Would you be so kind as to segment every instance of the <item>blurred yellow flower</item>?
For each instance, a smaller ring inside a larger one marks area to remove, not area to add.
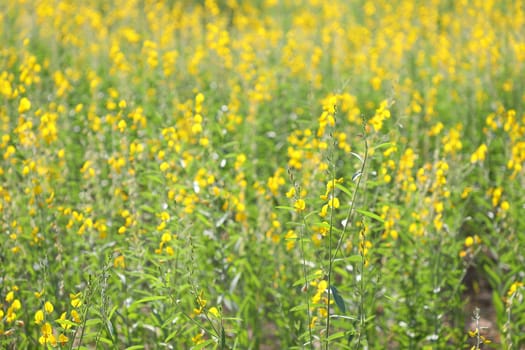
[[[31,103],[29,99],[26,97],[22,97],[19,103],[18,111],[19,113],[23,113],[29,111],[31,107]]]
[[[306,207],[306,203],[305,202],[303,199],[299,199],[295,201],[294,206],[295,210],[300,213],[304,211]]]

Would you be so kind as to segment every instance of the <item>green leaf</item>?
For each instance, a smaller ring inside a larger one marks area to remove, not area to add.
[[[354,173],[351,179],[351,181],[356,181],[362,174],[362,172],[360,171],[356,171],[358,172]]]
[[[108,319],[111,319],[112,318],[114,313],[117,309],[120,306],[116,305],[111,309],[111,310],[108,315]]]
[[[347,257],[343,259],[341,259],[348,263],[359,262],[361,262],[363,258],[362,257],[361,255],[354,255]]]
[[[172,339],[178,335],[180,331],[178,329],[173,332],[166,338],[164,342],[167,343],[169,343],[171,339]]]
[[[496,311],[497,318],[498,320],[502,320],[504,316],[505,310],[505,308],[501,299],[496,291],[493,291],[492,296],[493,304]]]
[[[152,301],[165,300],[168,298],[165,296],[149,296],[151,297],[146,297],[139,300],[133,302],[131,305],[134,305],[148,302]]]
[[[85,324],[86,327],[93,326],[97,325],[102,323],[102,320],[100,319],[90,319],[86,321]]]
[[[293,283],[293,287],[299,286],[300,285],[304,285],[306,279],[306,282],[309,282],[316,279],[320,277],[319,273],[312,273],[308,275],[305,277],[307,278],[303,277],[297,280]]]
[[[198,219],[208,227],[212,227],[212,225],[210,221],[201,213],[200,212],[196,212],[195,214],[197,218]]]
[[[393,145],[393,143],[389,142],[384,142],[386,143],[382,143],[374,147],[372,147],[376,150],[382,148],[384,148],[389,147]]]
[[[345,304],[343,299],[340,295],[336,287],[332,285],[331,284],[330,288],[336,304],[342,313],[345,313],[346,309]]]
[[[158,212],[153,208],[151,206],[145,205],[141,205],[140,208],[141,211],[146,212],[152,214],[154,214]]]
[[[130,347],[129,347],[124,350],[133,350],[144,349],[144,345],[135,345]]]
[[[350,197],[354,196],[353,195],[351,191],[342,185],[338,183],[336,183],[336,188],[340,189],[342,191]]]
[[[114,329],[114,327],[110,319],[106,319],[105,322],[106,329],[109,335],[112,339],[115,338]]]
[[[302,304],[297,306],[296,306],[290,309],[291,312],[299,311],[303,311],[307,309],[308,306],[306,304]]]
[[[339,332],[333,334],[328,337],[328,341],[331,341],[342,338],[345,336],[345,332],[341,332],[343,331]]]
[[[493,270],[491,268],[488,264],[485,264],[483,267],[485,271],[488,275],[490,279],[491,285],[494,289],[499,288],[500,288],[502,283],[501,280],[500,276]]]
[[[365,216],[376,220],[382,223],[384,223],[384,219],[379,216],[376,214],[372,212],[365,210],[361,209],[357,209],[356,211],[361,214]]]
[[[72,321],[65,319],[55,319],[55,322],[62,326],[78,326],[78,324]]]
[[[221,349],[225,349],[226,345],[226,337],[224,327],[221,326]]]
[[[350,152],[350,154],[360,160],[362,164],[364,162],[363,158],[358,154],[354,152]]]
[[[292,207],[288,206],[277,206],[274,208],[279,209],[291,211],[295,211],[296,210]]]
[[[99,336],[98,341],[104,343],[108,345],[112,345],[114,344],[112,340],[104,337],[100,337]]]

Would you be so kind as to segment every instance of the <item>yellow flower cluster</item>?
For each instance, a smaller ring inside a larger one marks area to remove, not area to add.
[[[444,237],[448,226],[462,221],[460,207],[475,211],[482,195],[489,215],[495,214],[498,229],[512,231],[520,210],[516,192],[524,185],[525,139],[523,68],[525,64],[524,13],[521,2],[461,1],[445,3],[430,0],[422,6],[412,1],[343,1],[297,0],[111,1],[13,0],[0,15],[6,25],[0,28],[0,212],[5,252],[0,331],[7,335],[19,328],[38,336],[29,343],[61,347],[74,342],[71,331],[81,323],[82,294],[70,294],[70,304],[52,298],[76,291],[80,282],[65,279],[33,297],[32,287],[48,277],[37,276],[14,287],[21,269],[33,268],[47,255],[51,264],[98,273],[98,267],[84,265],[76,256],[93,251],[103,255],[110,246],[113,268],[127,278],[130,271],[174,259],[190,240],[205,252],[207,244],[220,246],[228,262],[245,253],[245,247],[260,244],[263,257],[276,255],[282,265],[294,265],[300,232],[276,207],[285,204],[293,218],[304,218],[315,249],[320,249],[329,230],[328,218],[332,212],[338,229],[348,202],[343,186],[353,187],[352,176],[362,176],[367,184],[354,205],[369,205],[372,224],[355,224],[361,231],[342,245],[369,260],[377,240],[389,247],[402,243],[405,234],[424,244],[429,236]],[[321,308],[313,319],[326,316],[326,281],[318,275],[311,303]],[[487,238],[470,232],[458,250],[461,257],[470,257]],[[357,172],[363,157],[365,138],[370,144],[366,174]],[[205,311],[206,299],[199,295],[193,317]],[[193,344],[203,344],[207,334],[193,332]],[[207,273],[211,259],[201,259],[203,275]],[[509,296],[521,290],[522,285],[511,285]],[[27,329],[20,326],[21,319],[32,321]],[[217,317],[219,311],[210,307],[209,312]]]

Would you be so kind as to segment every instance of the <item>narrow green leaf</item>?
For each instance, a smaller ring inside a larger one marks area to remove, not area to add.
[[[56,319],[55,322],[64,327],[69,326],[78,326],[78,324],[72,321],[65,319]]]
[[[114,313],[117,309],[120,306],[116,305],[111,309],[111,310],[109,314],[108,315],[108,319],[111,319],[112,318]]]
[[[376,214],[372,212],[365,210],[361,209],[357,209],[356,211],[361,214],[365,216],[376,220],[382,223],[384,223],[384,219],[379,216]]]
[[[112,345],[114,344],[112,340],[104,337],[102,337],[98,338],[99,341],[108,345]]]
[[[176,330],[170,334],[165,340],[164,342],[167,343],[169,343],[171,339],[175,338],[179,333],[180,331],[178,330]]]
[[[340,295],[336,287],[332,285],[331,284],[330,288],[336,304],[342,313],[345,313],[346,309],[345,304],[343,299]]]
[[[302,304],[297,306],[296,306],[290,309],[291,312],[299,311],[303,311],[307,309],[307,305],[306,304]]]
[[[134,345],[132,346],[125,349],[126,350],[133,350],[144,349],[144,345]]]
[[[362,174],[362,173],[363,172],[359,171],[355,173],[354,174],[351,179],[352,182],[353,180],[353,182],[357,180]]]
[[[336,188],[340,189],[342,191],[350,197],[354,196],[353,195],[351,191],[342,185],[338,183],[336,183]]]
[[[347,257],[343,259],[345,262],[350,263],[357,262],[361,262],[363,258],[362,257],[361,255],[354,255]]]
[[[493,291],[492,296],[493,304],[496,311],[496,312],[497,317],[500,321],[504,315],[505,311],[505,308],[501,299],[496,291]]]
[[[333,334],[328,337],[328,341],[333,341],[337,339],[343,338],[345,336],[345,332],[341,332],[343,331],[339,332]]]
[[[226,347],[226,337],[224,327],[221,326],[221,349],[225,349]]]
[[[86,327],[93,326],[97,325],[102,323],[102,320],[100,319],[90,319],[85,322]]]
[[[277,206],[274,208],[279,209],[291,211],[295,211],[296,210],[292,207],[288,206]]]
[[[211,222],[201,213],[197,212],[195,214],[197,218],[198,219],[208,227],[212,227],[212,226]]]
[[[501,280],[500,276],[493,270],[491,268],[489,265],[485,264],[483,267],[485,271],[488,275],[491,280],[492,283],[491,283],[493,287],[497,286],[500,287],[502,283]]]
[[[362,164],[364,162],[363,158],[358,154],[354,152],[350,152],[350,154],[360,160]]]
[[[394,144],[390,142],[386,142],[375,146],[376,147],[372,147],[376,150],[382,148],[390,147],[390,146]]]
[[[149,296],[151,297],[146,297],[139,300],[133,302],[131,305],[139,304],[148,302],[152,301],[165,300],[168,298],[165,296]]]
[[[140,210],[148,213],[153,214],[157,213],[157,211],[153,208],[147,205],[141,205],[140,208]]]
[[[112,322],[111,323],[110,319],[106,319],[105,322],[106,329],[110,337],[113,339],[115,338],[114,333],[114,328]]]

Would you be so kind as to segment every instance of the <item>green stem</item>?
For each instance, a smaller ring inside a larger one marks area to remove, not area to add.
[[[352,195],[351,204],[346,217],[343,227],[342,232],[337,244],[336,249],[332,257],[331,256],[331,261],[335,260],[336,257],[340,250],[345,237],[349,222],[351,221],[352,215],[354,211],[356,198],[361,184],[361,180],[364,175],[364,171],[368,160],[368,142],[365,135],[364,137],[365,151],[363,160],[362,165],[360,169],[360,176],[358,177],[356,186],[354,191]]]
[[[329,204],[331,200],[330,211],[329,238],[329,264],[327,280],[328,290],[327,304],[326,307],[327,311],[326,330],[325,334],[326,346],[326,350],[328,350],[329,346],[329,341],[328,341],[330,330],[330,314],[331,290],[331,284],[333,265],[334,260],[332,258],[332,248],[333,226],[334,214],[333,201],[335,194],[335,185],[336,181],[335,168],[335,164],[332,158],[332,183]]]
[[[308,287],[308,281],[306,263],[304,244],[304,229],[306,226],[306,220],[303,214],[303,225],[300,230],[300,247],[302,263],[305,286]],[[307,319],[308,325],[309,339],[310,349],[313,350],[313,337],[311,321],[310,310],[310,306],[309,302],[308,293],[305,293],[306,297],[307,313]]]
[[[329,236],[329,256],[328,283],[327,317],[326,328],[326,350],[328,350],[329,346],[328,337],[329,339],[330,315],[331,289],[331,282],[333,266],[335,260],[340,250],[345,237],[349,222],[350,222],[354,211],[357,196],[368,158],[368,142],[366,138],[366,134],[363,133],[365,149],[364,156],[356,186],[352,195],[351,203],[343,227],[342,232],[338,240],[335,251],[332,255],[332,242],[333,220],[333,204],[331,208]],[[335,188],[335,164],[334,167],[334,172],[332,180],[332,197],[333,199]],[[362,268],[364,265],[364,257],[363,255]],[[363,284],[363,278],[361,280]]]

